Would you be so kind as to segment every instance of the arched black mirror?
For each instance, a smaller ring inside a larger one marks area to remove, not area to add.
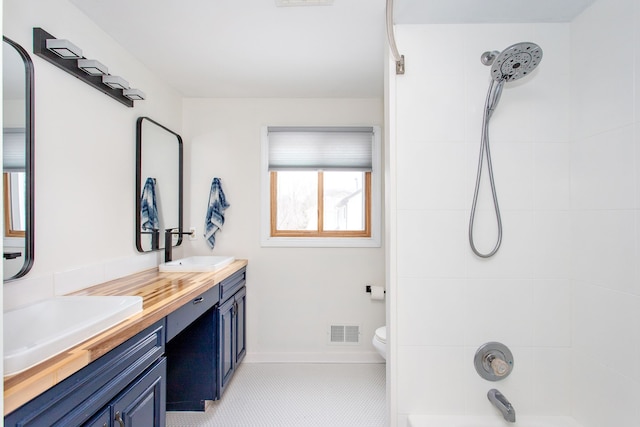
[[[33,107],[34,99],[34,67],[28,53],[17,43],[3,36],[3,164],[4,230],[3,277],[4,281],[22,277],[31,269],[34,259],[34,125]]]
[[[163,249],[165,245],[165,230],[170,228],[182,230],[183,220],[183,149],[182,138],[176,133],[147,117],[141,117],[137,119],[136,138],[136,245],[139,252],[145,252]],[[182,242],[182,235],[174,235],[172,247],[178,245]]]

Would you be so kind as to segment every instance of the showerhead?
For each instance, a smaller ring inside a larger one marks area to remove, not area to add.
[[[502,81],[510,82],[524,77],[534,70],[539,64],[543,55],[542,49],[537,44],[526,42],[522,42],[510,46],[500,53],[491,63],[491,75],[494,80],[499,82]]]
[[[494,255],[501,246],[502,238],[502,222],[494,180],[492,162],[489,147],[489,121],[495,110],[501,95],[505,83],[519,79],[532,72],[540,63],[542,56],[542,49],[536,44],[524,42],[510,46],[502,52],[492,51],[484,52],[481,56],[481,61],[484,65],[491,66],[492,81],[490,83],[485,103],[480,154],[474,194],[469,223],[469,242],[472,250],[478,257],[488,258]],[[498,230],[498,234],[495,246],[490,252],[482,253],[476,247],[474,241],[474,224],[484,160],[485,155],[495,212]]]

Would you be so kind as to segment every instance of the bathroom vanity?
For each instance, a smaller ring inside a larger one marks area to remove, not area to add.
[[[237,364],[241,362],[245,354],[246,282],[246,270],[243,268],[179,309],[167,316],[167,342],[166,355],[169,361],[167,396],[167,410],[203,411],[205,407],[205,400],[216,400],[221,398],[225,388],[233,373]]]
[[[137,295],[143,297],[143,311],[80,344],[20,373],[4,378],[5,426],[70,425],[120,427],[165,425],[165,410],[204,410],[204,400],[219,399],[235,368],[245,355],[246,260],[237,260],[223,269],[208,273],[161,273],[155,268],[78,292],[74,295]]]

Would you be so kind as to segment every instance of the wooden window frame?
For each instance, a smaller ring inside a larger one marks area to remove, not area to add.
[[[364,203],[365,225],[364,230],[333,230],[327,231],[323,230],[324,206],[323,172],[318,170],[318,202],[317,217],[318,230],[277,230],[277,171],[270,171],[270,237],[329,238],[371,238],[371,209],[372,199],[371,189],[372,171],[365,172],[364,185],[364,194],[365,198]]]
[[[12,202],[11,196],[12,196],[10,181],[10,176],[8,172],[3,173],[4,209],[4,219],[5,237],[24,238],[26,237],[26,230],[17,230],[13,229],[11,204]]]

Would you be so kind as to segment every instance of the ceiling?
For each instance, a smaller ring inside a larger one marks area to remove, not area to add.
[[[383,59],[386,48],[385,17],[386,0],[333,0],[332,4],[320,6],[278,7],[275,0],[69,0],[116,41],[185,97],[219,98],[232,97],[324,98],[329,97],[381,97],[383,92]],[[568,22],[594,0],[395,0],[395,23],[536,22]]]

